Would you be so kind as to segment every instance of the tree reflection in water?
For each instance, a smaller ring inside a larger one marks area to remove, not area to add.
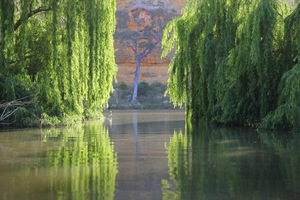
[[[46,149],[43,154],[39,151],[41,147],[34,148],[35,153],[33,161],[21,165],[21,175],[16,175],[8,181],[7,190],[7,194],[1,194],[0,198],[9,199],[79,199],[104,200],[114,199],[115,185],[115,180],[117,172],[117,159],[114,150],[114,146],[111,141],[107,131],[99,120],[94,122],[89,122],[88,125],[63,129],[43,130],[42,137],[42,146]],[[17,164],[12,167],[19,168]]]
[[[241,129],[231,129],[219,128],[217,129],[205,127],[198,125],[186,125],[187,134],[180,133],[175,132],[171,139],[167,150],[170,180],[162,180],[163,188],[163,200],[174,199],[218,199],[222,200],[231,199],[256,200],[279,199],[300,199],[300,177],[299,146],[300,138],[296,136],[289,138],[285,137],[285,141],[276,134],[259,133],[253,130]]]
[[[100,126],[98,121],[93,123],[76,132],[77,136],[73,137],[68,134],[64,134],[61,145],[58,148],[47,153],[47,165],[51,166],[51,189],[58,194],[62,194],[66,197],[73,199],[114,199],[115,179],[117,171],[117,163],[113,145],[110,140],[107,130]]]

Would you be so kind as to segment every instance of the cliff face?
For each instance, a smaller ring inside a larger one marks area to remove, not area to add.
[[[117,0],[117,10],[122,10],[127,9],[131,6],[139,2],[143,3],[147,5],[151,5],[155,6],[164,5],[172,9],[175,9],[179,14],[182,7],[183,7],[186,1],[187,0]]]
[[[117,0],[117,24],[115,37],[116,60],[118,67],[117,79],[118,83],[132,84],[134,79],[135,67],[135,62],[133,50],[132,51],[133,38],[136,34],[146,33],[146,29],[150,28],[155,29],[158,34],[155,35],[153,40],[159,40],[162,34],[163,29],[168,22],[174,17],[179,16],[182,9],[185,3],[185,0]],[[141,70],[139,78],[139,81],[153,82],[158,81],[162,83],[166,83],[168,79],[168,68],[170,59],[160,59],[161,48],[160,44],[155,47],[152,53],[141,61]],[[150,38],[145,34],[145,37],[139,37],[136,41],[139,43],[146,43]]]

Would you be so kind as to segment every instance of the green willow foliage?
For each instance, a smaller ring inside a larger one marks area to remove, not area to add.
[[[90,116],[98,114],[106,107],[110,92],[113,88],[112,83],[116,76],[116,68],[114,56],[113,37],[115,29],[115,20],[116,4],[115,0],[65,0],[61,1],[55,0],[31,0],[21,1],[1,0],[0,19],[0,80],[1,92],[0,97],[1,101],[10,101],[22,98],[30,95],[34,95],[42,113],[52,116],[64,117],[66,115],[83,115]]]
[[[266,128],[294,128],[299,127],[300,115],[300,108],[299,95],[300,89],[299,78],[299,42],[300,38],[299,7],[293,7],[276,0],[201,0],[188,0],[182,16],[170,22],[164,32],[163,45],[163,57],[175,48],[175,55],[170,65],[170,76],[167,90],[176,106],[186,105],[187,118],[194,120],[201,120],[229,125],[233,124],[237,125],[258,126]]]

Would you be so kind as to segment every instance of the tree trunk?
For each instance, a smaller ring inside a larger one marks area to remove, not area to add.
[[[131,102],[133,107],[135,107],[137,102],[138,86],[138,81],[140,70],[140,59],[136,58],[135,61],[136,59],[136,69],[135,73],[133,93]]]

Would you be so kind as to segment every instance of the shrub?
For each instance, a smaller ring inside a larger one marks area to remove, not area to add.
[[[166,85],[163,84],[159,82],[154,82],[150,84],[150,91],[153,93],[160,93],[164,94],[166,90]]]
[[[119,85],[119,89],[122,90],[128,90],[128,86],[124,83],[122,83]]]
[[[139,83],[138,88],[138,96],[147,96],[149,89],[149,84],[147,82],[143,81]]]

